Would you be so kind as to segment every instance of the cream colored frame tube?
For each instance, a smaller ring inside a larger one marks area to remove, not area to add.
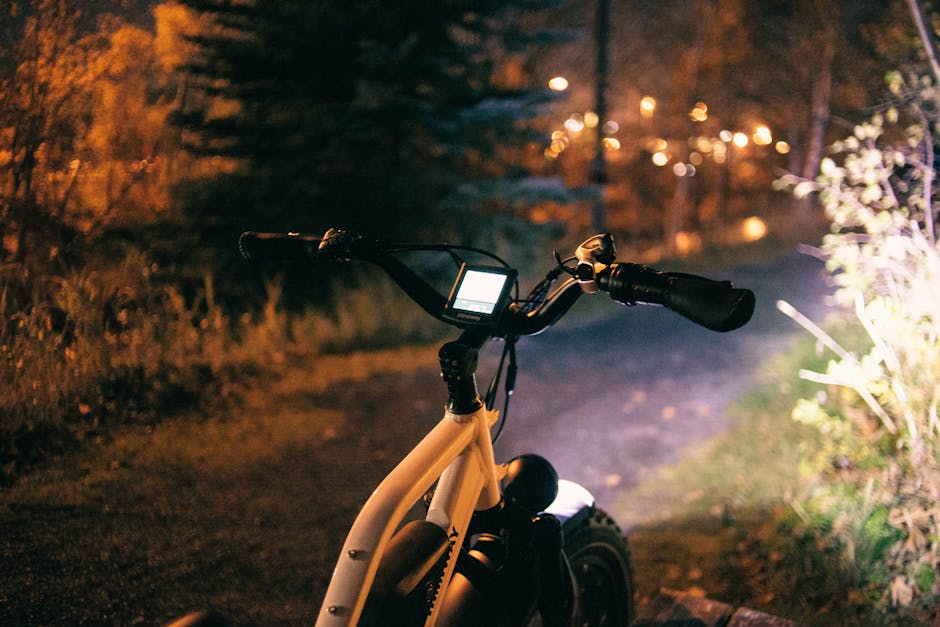
[[[369,498],[352,525],[337,563],[316,623],[317,627],[337,627],[357,624],[386,546],[412,506],[439,479],[426,519],[440,526],[448,535],[451,545],[450,555],[437,599],[443,598],[456,561],[457,548],[462,545],[473,510],[490,508],[498,504],[500,496],[490,432],[498,413],[482,407],[472,414],[460,415],[448,413],[388,475]],[[425,625],[434,625],[439,607],[436,603]]]

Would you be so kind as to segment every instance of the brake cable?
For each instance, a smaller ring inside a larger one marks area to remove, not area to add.
[[[497,368],[488,388],[485,398],[485,404],[488,409],[492,410],[495,403],[495,398],[504,367],[506,367],[506,378],[504,386],[505,394],[504,405],[497,429],[491,440],[495,443],[501,434],[506,423],[510,399],[515,389],[516,379],[518,368],[516,357],[515,345],[519,336],[507,335]],[[544,302],[555,280],[564,273],[573,274],[574,270],[564,264],[576,259],[572,257],[563,260],[556,250],[554,254],[557,264],[536,286],[525,301],[517,301],[520,305],[520,310],[525,313],[531,312]],[[509,359],[508,366],[506,366],[507,354]]]
[[[492,438],[492,442],[496,442],[504,428],[507,418],[510,398],[514,392],[518,368],[516,358],[515,344],[519,338],[515,336],[507,336],[497,369],[487,391],[486,398],[486,408],[492,410],[495,403],[495,397],[507,355],[509,359],[508,366],[506,366],[506,379],[504,385],[505,396],[503,410],[495,433]]]

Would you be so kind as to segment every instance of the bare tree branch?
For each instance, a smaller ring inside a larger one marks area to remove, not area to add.
[[[914,21],[916,25],[936,81],[940,85],[940,62],[938,59],[937,50],[930,32],[927,27],[923,11],[918,0],[907,0]]]
[[[934,144],[929,124],[924,124],[924,128],[927,135],[926,153],[928,165],[925,175],[924,188],[924,219],[929,241],[935,243],[933,207],[932,202],[932,183],[934,175]],[[936,83],[940,86],[940,63],[933,37],[927,27],[923,11],[918,0],[907,0],[914,21],[916,25],[932,70]]]

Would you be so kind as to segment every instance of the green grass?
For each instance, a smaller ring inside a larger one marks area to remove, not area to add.
[[[617,503],[617,510],[642,523],[630,532],[640,599],[650,598],[661,587],[695,590],[731,604],[752,607],[812,625],[911,624],[911,614],[883,613],[884,552],[900,535],[886,523],[886,509],[871,506],[863,494],[840,489],[818,465],[819,452],[827,450],[828,443],[817,430],[790,419],[795,398],[810,397],[821,387],[797,378],[799,368],[824,368],[824,359],[811,339],[803,339],[788,351],[769,360],[758,377],[758,385],[729,408],[729,428],[719,436],[686,450],[680,462],[655,470]],[[845,560],[846,538],[851,539],[854,560]],[[836,524],[845,527],[837,541],[829,532]]]
[[[654,518],[672,515],[706,514],[716,511],[716,507],[763,506],[779,501],[784,495],[791,494],[805,481],[799,470],[803,452],[817,436],[815,431],[790,419],[794,398],[812,393],[814,386],[797,377],[798,365],[818,361],[814,343],[804,338],[787,353],[771,358],[757,375],[755,388],[732,404],[727,411],[729,428],[720,435],[686,450],[682,464],[660,468],[637,488],[644,498],[625,498],[625,507],[631,502],[643,502],[647,496],[664,504],[658,516],[656,511],[649,512]]]

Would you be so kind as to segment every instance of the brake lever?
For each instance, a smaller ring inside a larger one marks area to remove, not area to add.
[[[578,282],[585,293],[593,293],[599,290],[596,280],[596,274],[615,261],[616,255],[614,240],[610,232],[593,236],[580,244],[575,254],[578,261],[575,272]]]

